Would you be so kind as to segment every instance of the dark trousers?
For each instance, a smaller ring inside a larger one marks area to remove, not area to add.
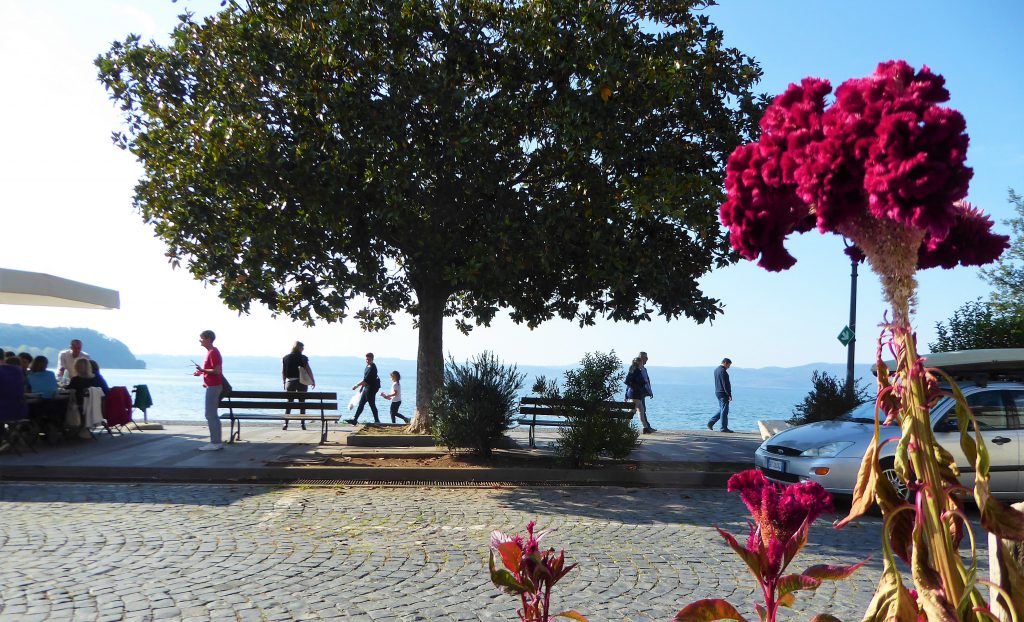
[[[365,386],[362,391],[354,419],[358,420],[365,407],[368,403],[375,423],[379,423],[378,411],[375,403],[376,395],[376,389],[370,390]]]
[[[397,419],[401,418],[404,422],[408,423],[410,419],[404,416],[399,414],[399,410],[401,405],[401,401],[392,401],[390,405],[390,417],[392,423],[397,423]]]
[[[300,382],[299,379],[288,379],[286,387],[286,391],[291,392],[308,392],[308,387]],[[300,397],[297,401],[301,404],[304,403],[305,399]],[[305,410],[304,407],[300,409],[300,414],[305,414]],[[292,409],[286,408],[285,413],[290,414]],[[293,401],[291,397],[288,399],[289,404]]]
[[[308,392],[308,387],[300,382],[297,378],[287,380],[286,391],[293,392]],[[305,399],[300,397],[296,399],[300,404],[304,404]],[[304,431],[306,429],[306,425],[305,421],[301,421],[301,427]],[[300,410],[300,414],[304,415],[306,412],[303,406]],[[291,409],[290,407],[285,410],[286,415],[291,413]],[[285,421],[283,429],[288,429],[288,421]],[[287,403],[291,404],[293,400],[290,396]]]

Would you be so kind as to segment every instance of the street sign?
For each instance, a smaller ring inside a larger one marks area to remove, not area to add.
[[[837,338],[843,346],[848,346],[850,342],[854,341],[855,336],[854,331],[848,326],[844,326],[843,330],[839,334]]]

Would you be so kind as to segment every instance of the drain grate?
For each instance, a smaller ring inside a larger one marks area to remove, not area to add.
[[[368,480],[308,479],[292,480],[291,485],[339,487],[381,487],[404,488],[434,487],[445,488],[493,488],[530,487],[552,487],[585,486],[589,484],[575,484],[563,482],[490,481],[422,481]]]

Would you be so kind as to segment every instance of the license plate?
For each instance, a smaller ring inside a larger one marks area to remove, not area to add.
[[[786,471],[786,462],[781,460],[772,458],[767,458],[767,469],[785,473]]]

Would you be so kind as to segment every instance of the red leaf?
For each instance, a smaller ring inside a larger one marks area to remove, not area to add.
[[[821,580],[810,576],[794,574],[790,574],[781,577],[777,585],[779,591],[779,595],[782,596],[800,590],[816,590],[821,584]]]
[[[678,612],[675,618],[675,622],[712,622],[716,620],[735,620],[739,622],[747,622],[731,604],[721,599],[703,599],[690,604]]]
[[[570,610],[554,614],[552,617],[562,617],[569,618],[575,620],[579,622],[590,622],[587,618],[578,612],[574,610]]]
[[[501,544],[496,548],[501,556],[503,564],[507,569],[513,573],[519,572],[523,552],[519,545],[512,541],[508,541]]]
[[[493,550],[490,555],[489,563],[489,567],[491,579],[495,586],[508,593],[514,595],[519,595],[526,591],[526,588],[517,580],[513,574],[506,569],[502,568],[497,568],[494,562]]]
[[[833,580],[844,579],[850,576],[857,570],[869,561],[870,557],[855,564],[847,566],[839,566],[823,564],[813,566],[804,571],[803,575],[821,580]]]
[[[718,531],[731,547],[746,563],[754,576],[759,582],[763,583],[761,564],[759,556],[740,545],[732,535],[722,529],[715,527]]]

